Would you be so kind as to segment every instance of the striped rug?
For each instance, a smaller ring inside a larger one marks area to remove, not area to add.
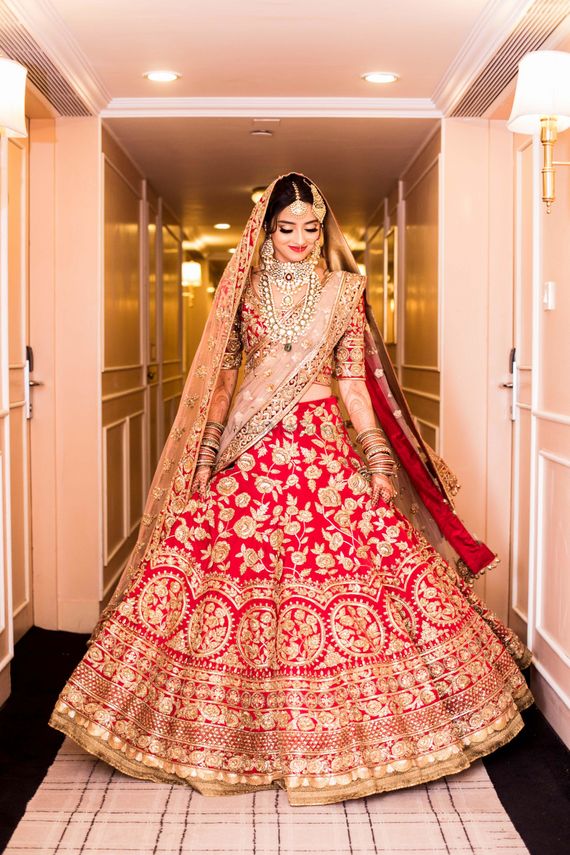
[[[500,802],[481,761],[460,774],[412,788],[333,805],[313,807],[290,807],[283,791],[269,791],[240,796],[205,798],[185,787],[136,781],[123,775],[87,754],[67,738],[4,851],[16,855],[159,855],[347,855],[511,855],[521,855],[528,852]]]

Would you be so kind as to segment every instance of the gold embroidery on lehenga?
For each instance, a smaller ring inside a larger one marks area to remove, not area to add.
[[[138,608],[140,618],[143,624],[156,634],[162,637],[167,637],[173,634],[180,622],[186,607],[186,599],[183,582],[173,574],[154,577],[147,583],[139,597]]]

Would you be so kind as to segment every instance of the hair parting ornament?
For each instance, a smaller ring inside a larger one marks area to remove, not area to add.
[[[315,186],[311,182],[309,184],[313,198],[312,210],[317,218],[322,225],[326,212],[326,207],[323,198]],[[292,215],[296,217],[304,216],[307,212],[308,204],[301,200],[298,184],[293,181],[292,184],[295,194],[295,201],[289,206],[289,210]]]

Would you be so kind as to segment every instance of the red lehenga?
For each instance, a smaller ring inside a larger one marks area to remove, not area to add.
[[[187,491],[193,469],[184,470],[184,453],[172,477],[180,481],[160,510],[147,549],[128,574],[93,637],[89,649],[60,696],[50,722],[92,752],[133,777],[190,784],[204,794],[224,794],[285,786],[292,804],[325,803],[411,785],[456,772],[511,739],[522,726],[520,711],[533,701],[520,670],[531,656],[517,637],[486,609],[462,574],[493,554],[470,537],[450,507],[450,498],[418,442],[410,422],[392,400],[371,338],[367,345],[367,379],[375,406],[399,462],[399,487],[407,512],[389,502],[370,507],[370,488],[334,397],[299,403],[299,375],[306,369],[308,380],[330,369],[332,358],[357,376],[363,355],[357,339],[363,281],[355,273],[331,277],[329,313],[323,342],[308,343],[307,354],[277,389],[262,400],[247,392],[261,387],[248,385],[229,415],[228,437],[204,499]],[[234,307],[226,327],[220,364],[233,356],[238,322],[252,374],[268,365],[262,330],[246,291]],[[443,534],[461,560],[445,560]]]

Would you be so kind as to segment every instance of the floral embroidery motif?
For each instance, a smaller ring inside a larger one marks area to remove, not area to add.
[[[144,588],[139,598],[138,610],[142,623],[159,636],[166,638],[171,636],[177,628],[180,622],[186,606],[186,599],[183,585],[178,577],[171,575],[166,575],[152,578]]]
[[[509,740],[521,726],[519,711],[532,700],[518,666],[530,661],[527,649],[481,602],[468,585],[395,506],[383,503],[371,508],[369,484],[358,472],[360,461],[350,443],[335,398],[297,404],[282,421],[210,481],[206,496],[191,495],[178,514],[169,515],[155,559],[143,561],[139,580],[131,584],[62,692],[53,723],[124,771],[147,778],[186,781],[206,793],[230,792],[281,783],[295,803],[330,795],[340,798],[417,783],[464,768],[471,760]]]
[[[308,666],[317,659],[322,650],[325,639],[325,634],[323,620],[316,612],[305,604],[295,604],[283,610],[280,616],[277,637],[278,658],[283,664],[293,666]]]
[[[254,606],[245,613],[241,618],[237,633],[237,643],[241,654],[246,662],[253,667],[260,668],[275,667],[276,661],[276,615],[270,608]]]
[[[231,612],[227,605],[219,602],[213,596],[201,600],[195,608],[191,618],[188,633],[188,641],[190,649],[194,655],[202,657],[215,655],[224,647],[232,628]]]
[[[358,656],[377,655],[382,651],[384,644],[384,632],[378,616],[376,615],[373,607],[358,601],[353,602],[347,601],[337,605],[333,611],[331,617],[332,629],[334,637],[341,650]]]

